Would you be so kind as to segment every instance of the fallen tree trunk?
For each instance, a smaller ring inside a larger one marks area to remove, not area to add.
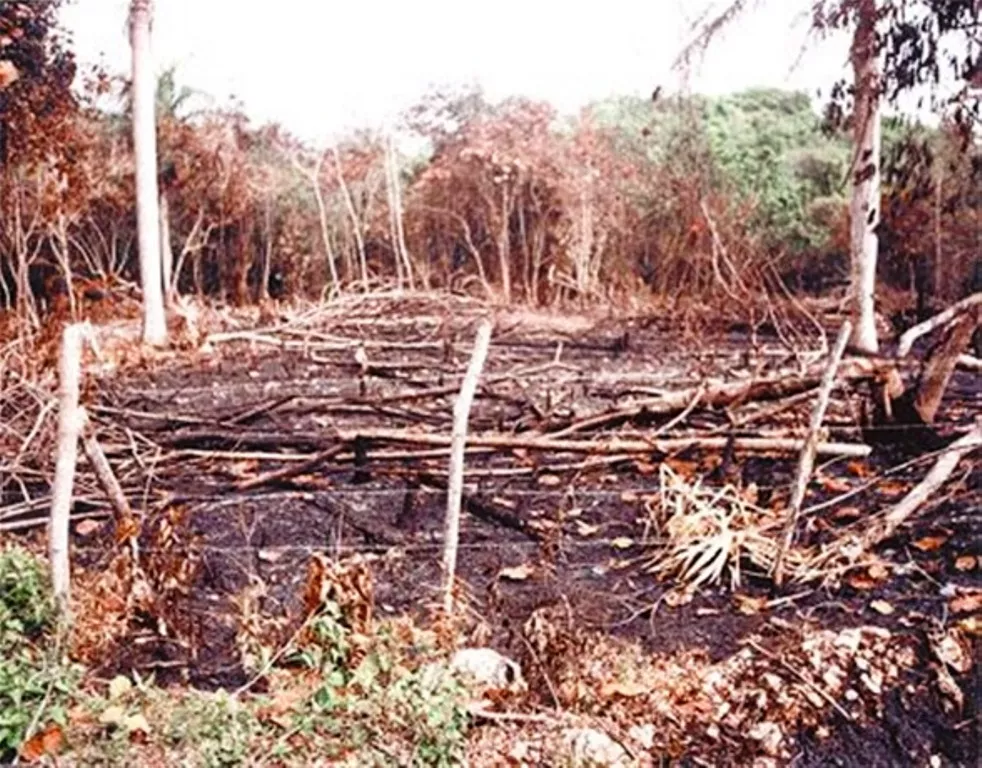
[[[956,321],[943,341],[934,349],[925,366],[919,379],[914,404],[916,411],[925,424],[932,424],[934,420],[952,375],[956,368],[961,351],[967,347],[979,320],[968,313]]]
[[[670,454],[689,448],[698,448],[708,450],[723,450],[731,441],[736,450],[752,452],[799,453],[806,442],[802,439],[777,437],[765,438],[694,437],[650,440],[620,438],[587,440],[559,439],[545,435],[528,435],[479,434],[468,437],[469,446],[503,449],[520,449],[572,453],[601,454]],[[342,439],[352,441],[359,437],[373,441],[448,447],[452,445],[452,438],[446,435],[398,430],[378,429],[340,432]],[[861,458],[869,455],[872,449],[866,444],[852,443],[822,442],[815,447],[817,455]]]
[[[582,419],[550,434],[554,438],[598,428],[618,425],[643,414],[667,416],[682,412],[698,397],[701,407],[722,407],[745,401],[771,401],[786,398],[815,388],[820,385],[825,369],[816,365],[804,374],[777,376],[756,380],[732,382],[717,380],[645,400],[627,407],[620,407]],[[861,356],[847,359],[841,363],[839,379],[845,383],[881,378],[896,369],[896,361],[885,357]]]

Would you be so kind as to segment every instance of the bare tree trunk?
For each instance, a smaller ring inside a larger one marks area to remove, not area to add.
[[[357,248],[360,274],[363,290],[368,291],[368,284],[367,263],[364,240],[354,204],[344,177],[339,154],[335,145],[332,150],[336,175],[350,219]]]
[[[457,559],[464,472],[464,458],[468,421],[471,407],[488,353],[492,328],[491,322],[486,320],[479,327],[470,363],[461,386],[459,397],[455,403],[449,467],[447,511],[445,525],[442,582],[445,612],[449,615],[453,606],[453,588]]]
[[[506,184],[502,189],[501,215],[502,219],[498,240],[498,250],[502,295],[504,302],[510,305],[512,297],[511,288],[510,228],[510,218],[512,199]]]
[[[164,295],[163,296],[165,307],[171,306],[176,287],[173,283],[173,270],[174,258],[170,234],[169,207],[167,195],[162,190],[159,200],[160,212],[161,270]]]
[[[155,83],[150,50],[152,9],[150,0],[132,0],[130,8],[130,38],[132,50],[133,128],[136,169],[138,235],[144,312],[143,325],[143,339],[145,343],[159,345],[166,343],[167,335],[162,283],[159,201],[158,197],[155,110]]]
[[[415,280],[412,262],[409,256],[405,236],[401,190],[397,157],[391,135],[386,140],[387,164],[388,173],[391,177],[391,186],[392,196],[391,201],[397,246],[397,258],[400,260],[407,279],[410,290],[415,290]]]
[[[387,200],[389,207],[389,217],[390,239],[396,276],[397,288],[402,290],[404,282],[403,263],[396,220],[396,210],[395,187],[398,181],[393,178],[389,158],[389,138],[386,139],[384,170],[386,182]]]
[[[259,302],[265,302],[269,300],[269,284],[271,277],[274,232],[271,202],[268,197],[264,202],[263,233],[263,254],[262,271],[259,290]]]
[[[851,50],[855,87],[853,185],[850,206],[851,240],[850,244],[852,317],[854,322],[853,345],[863,351],[874,353],[879,350],[875,321],[875,288],[878,247],[877,227],[880,219],[880,202],[881,104],[878,44],[876,34],[877,0],[858,0],[859,15]]]
[[[323,162],[323,153],[318,159],[313,171],[309,173],[318,209],[321,227],[321,233],[324,245],[333,290],[340,292],[340,286],[335,259],[330,239],[327,211],[320,184],[320,172]]]
[[[82,347],[85,330],[83,324],[72,324],[64,329],[59,366],[58,442],[48,535],[48,545],[54,595],[63,617],[67,612],[70,589],[69,524],[77,459],[77,448],[84,417],[79,407]]]

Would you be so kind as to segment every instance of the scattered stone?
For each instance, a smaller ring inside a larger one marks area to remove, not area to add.
[[[450,669],[480,687],[512,691],[524,689],[525,683],[520,666],[515,662],[490,648],[464,648],[456,652],[450,660]]]

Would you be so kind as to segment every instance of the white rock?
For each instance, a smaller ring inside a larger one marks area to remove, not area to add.
[[[584,728],[569,730],[563,736],[573,762],[574,766],[602,766],[606,768],[626,768],[630,763],[630,758],[625,749],[607,734],[597,730]]]
[[[517,690],[524,689],[525,683],[520,666],[515,662],[490,648],[465,648],[457,651],[450,660],[450,668],[462,677],[479,686],[504,690]]]

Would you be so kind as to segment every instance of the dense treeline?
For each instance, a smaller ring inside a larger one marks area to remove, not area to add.
[[[558,115],[547,105],[517,98],[493,105],[475,91],[432,93],[404,116],[397,137],[362,131],[323,151],[297,141],[278,126],[254,126],[239,108],[195,108],[194,93],[177,85],[173,71],[163,74],[158,87],[160,178],[166,220],[165,255],[173,266],[171,292],[200,294],[240,304],[275,297],[314,297],[396,283],[417,288],[450,288],[500,300],[535,303],[613,300],[628,294],[742,300],[779,278],[797,291],[820,291],[844,282],[847,274],[849,141],[841,130],[825,124],[806,94],[757,89],[725,97],[614,98],[592,105],[574,118]],[[0,303],[38,321],[43,302],[60,293],[71,309],[81,286],[135,279],[137,273],[133,163],[125,82],[78,71],[55,31],[54,1],[0,5]],[[982,153],[961,129],[911,127],[894,120],[887,125],[880,272],[882,282],[938,304],[979,288],[978,230],[982,205]]]

